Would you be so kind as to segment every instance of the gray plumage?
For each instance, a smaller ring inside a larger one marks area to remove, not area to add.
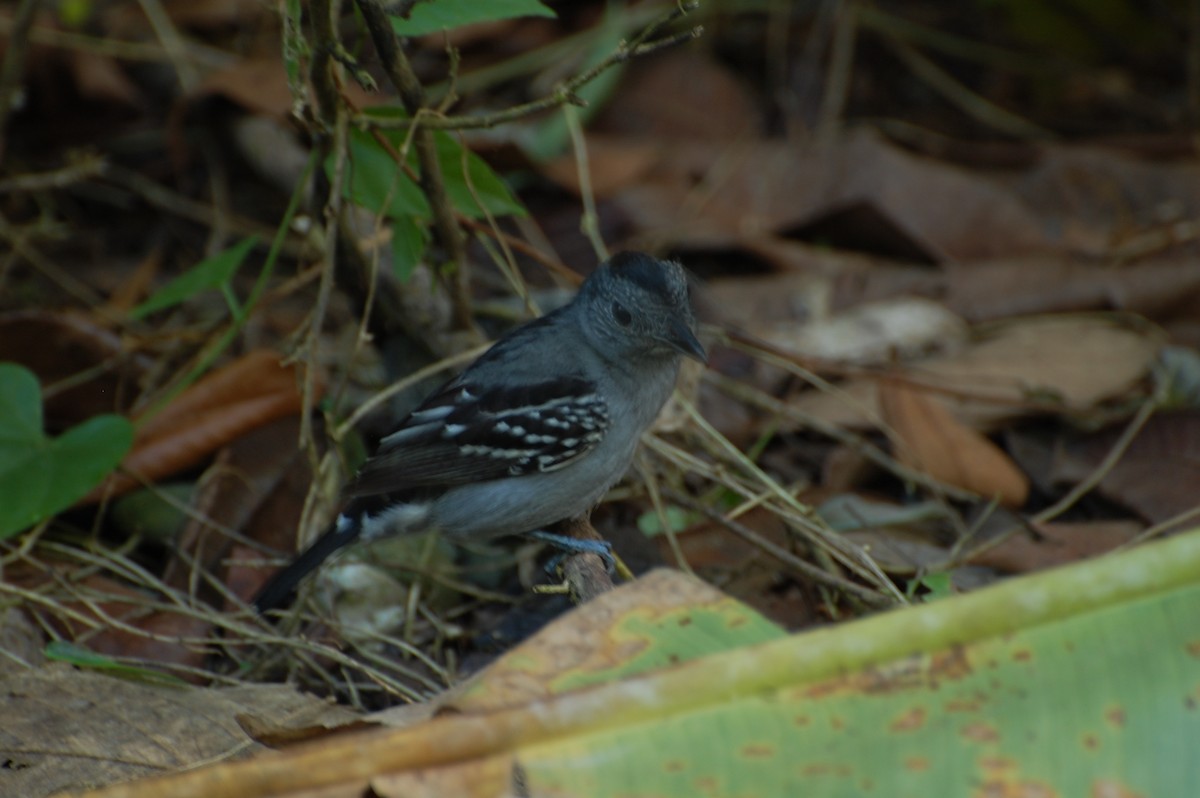
[[[345,491],[351,500],[331,530],[269,582],[254,602],[260,612],[284,604],[302,577],[351,540],[435,529],[452,538],[475,539],[532,532],[588,512],[627,471],[642,433],[648,428],[673,390],[682,356],[705,360],[705,352],[696,337],[686,275],[681,266],[638,253],[620,253],[601,266],[585,281],[576,297],[560,309],[512,330],[459,375],[429,397],[385,438]]]

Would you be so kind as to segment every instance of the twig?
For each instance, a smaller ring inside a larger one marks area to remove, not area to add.
[[[567,556],[562,565],[563,576],[573,601],[580,605],[614,588],[613,583],[602,559],[598,554],[587,552],[576,552]],[[591,524],[588,516],[563,523],[560,527],[560,532],[569,537],[582,540],[604,541]]]
[[[1051,140],[1056,138],[1055,134],[989,101],[963,84],[927,57],[899,38],[884,35],[884,41],[903,63],[918,77],[973,119],[987,126],[1021,139]]]
[[[968,552],[960,555],[961,543],[952,549],[948,564],[968,563],[1007,540],[1012,534],[1053,520],[1068,510],[1101,482],[1112,470],[1160,405],[1160,397],[1154,396],[1144,402],[1104,458],[1088,476],[1079,482],[1059,500],[1022,523],[1009,527]],[[1131,545],[1132,541],[1124,545]]]
[[[580,222],[580,228],[589,240],[599,261],[608,260],[608,251],[599,229],[599,220],[592,188],[586,142],[578,112],[572,106],[564,106],[563,112],[571,138],[575,161],[583,212]]]
[[[21,0],[14,14],[12,31],[0,69],[0,163],[3,162],[7,141],[6,130],[8,118],[16,103],[17,93],[30,41],[28,35],[38,3],[34,0]]]
[[[832,138],[841,122],[849,93],[858,27],[858,3],[848,0],[839,4],[834,30],[830,63],[817,121],[816,130],[818,140],[827,141]]]
[[[565,105],[586,106],[586,102],[578,96],[577,91],[615,65],[697,38],[704,32],[700,26],[658,39],[652,38],[670,23],[698,7],[696,2],[677,3],[669,12],[650,24],[628,42],[622,42],[612,53],[595,65],[563,83],[549,94],[535,100],[490,114],[458,117],[432,116],[417,120],[414,115],[407,119],[382,119],[367,114],[354,121],[382,129],[405,129],[415,124],[431,130],[458,130],[488,128]],[[357,0],[373,3],[377,0]]]
[[[1056,518],[1068,510],[1101,482],[1113,469],[1159,406],[1159,397],[1151,397],[1144,402],[1100,464],[1083,480],[1076,485],[1056,503],[1038,513],[1031,519],[1033,523],[1045,523]]]
[[[892,606],[898,603],[895,598],[881,592],[858,584],[811,564],[755,532],[748,527],[712,507],[697,501],[683,492],[667,487],[663,493],[673,502],[689,510],[702,514],[773,557],[805,578],[852,595],[873,606]]]
[[[705,375],[705,379],[715,385],[718,389],[741,402],[758,407],[831,439],[855,452],[904,481],[960,501],[973,501],[978,498],[975,494],[938,482],[924,473],[905,466],[863,437],[800,410],[753,387],[710,370]]]
[[[446,259],[453,272],[451,276],[452,298],[458,329],[474,331],[469,290],[469,273],[462,233],[456,221],[453,209],[446,192],[433,133],[423,122],[429,112],[426,107],[423,89],[388,22],[388,17],[381,0],[356,0],[379,57],[409,116],[418,125],[414,141],[420,168],[420,184],[432,211],[434,232],[445,253]]]
[[[181,87],[185,92],[189,92],[195,88],[200,79],[199,74],[186,55],[186,47],[183,39],[158,0],[138,0],[141,8],[151,25],[174,67]]]
[[[706,420],[692,403],[680,397],[679,404],[698,430],[726,457],[771,491],[780,502],[778,514],[789,519],[793,527],[815,546],[828,552],[833,558],[865,580],[877,584],[882,592],[891,594],[901,603],[906,603],[905,598],[875,562],[859,547],[838,535],[816,520],[813,510],[799,501],[746,456]]]

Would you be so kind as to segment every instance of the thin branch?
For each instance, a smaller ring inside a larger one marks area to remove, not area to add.
[[[21,0],[14,15],[12,31],[0,69],[0,162],[2,162],[6,143],[6,126],[8,117],[16,104],[18,89],[30,41],[28,35],[38,3],[34,0]]]
[[[864,586],[813,565],[707,504],[694,500],[691,496],[672,488],[666,488],[663,493],[674,503],[691,511],[699,513],[732,532],[738,537],[760,549],[803,577],[826,586],[852,595],[872,606],[880,607],[893,606],[898,603],[893,596]]]
[[[424,92],[388,21],[388,15],[381,0],[355,0],[384,68],[397,91],[409,116],[418,123],[414,144],[420,166],[420,185],[431,207],[434,233],[452,270],[451,294],[458,329],[474,330],[469,291],[469,273],[462,232],[456,221],[454,211],[446,192],[433,134],[423,123],[429,112],[425,105]]]
[[[702,27],[697,26],[685,31],[658,39],[651,38],[667,24],[697,7],[697,2],[681,3],[658,20],[650,24],[628,42],[621,42],[614,51],[596,65],[563,83],[549,94],[535,100],[490,114],[466,116],[426,116],[418,120],[414,117],[405,119],[388,118],[384,119],[365,114],[354,120],[358,123],[382,129],[406,129],[418,123],[422,128],[434,130],[459,130],[489,128],[562,106],[571,105],[586,107],[587,103],[576,92],[615,65],[697,38],[703,33]],[[359,0],[364,3],[375,0]]]

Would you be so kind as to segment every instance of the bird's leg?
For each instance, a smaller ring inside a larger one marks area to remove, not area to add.
[[[529,537],[546,542],[559,549],[562,553],[554,557],[546,567],[547,571],[553,575],[561,575],[565,581],[559,588],[570,593],[580,603],[613,588],[611,575],[614,571],[631,580],[632,575],[626,566],[613,553],[611,544],[603,540],[591,525],[587,513],[578,518],[569,519],[557,525],[555,532],[540,530],[529,533]]]
[[[611,543],[603,540],[589,539],[582,539],[541,530],[527,532],[527,536],[539,541],[547,543],[560,551],[547,562],[545,569],[551,576],[557,573],[565,558],[575,554],[597,554],[605,564],[609,574],[616,571],[616,560]]]

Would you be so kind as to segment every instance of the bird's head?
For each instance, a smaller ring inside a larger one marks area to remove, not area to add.
[[[585,325],[599,350],[616,358],[684,355],[704,363],[708,357],[697,337],[686,272],[678,263],[658,259],[642,253],[623,252],[613,256],[588,277],[582,286],[576,301],[584,304]]]

